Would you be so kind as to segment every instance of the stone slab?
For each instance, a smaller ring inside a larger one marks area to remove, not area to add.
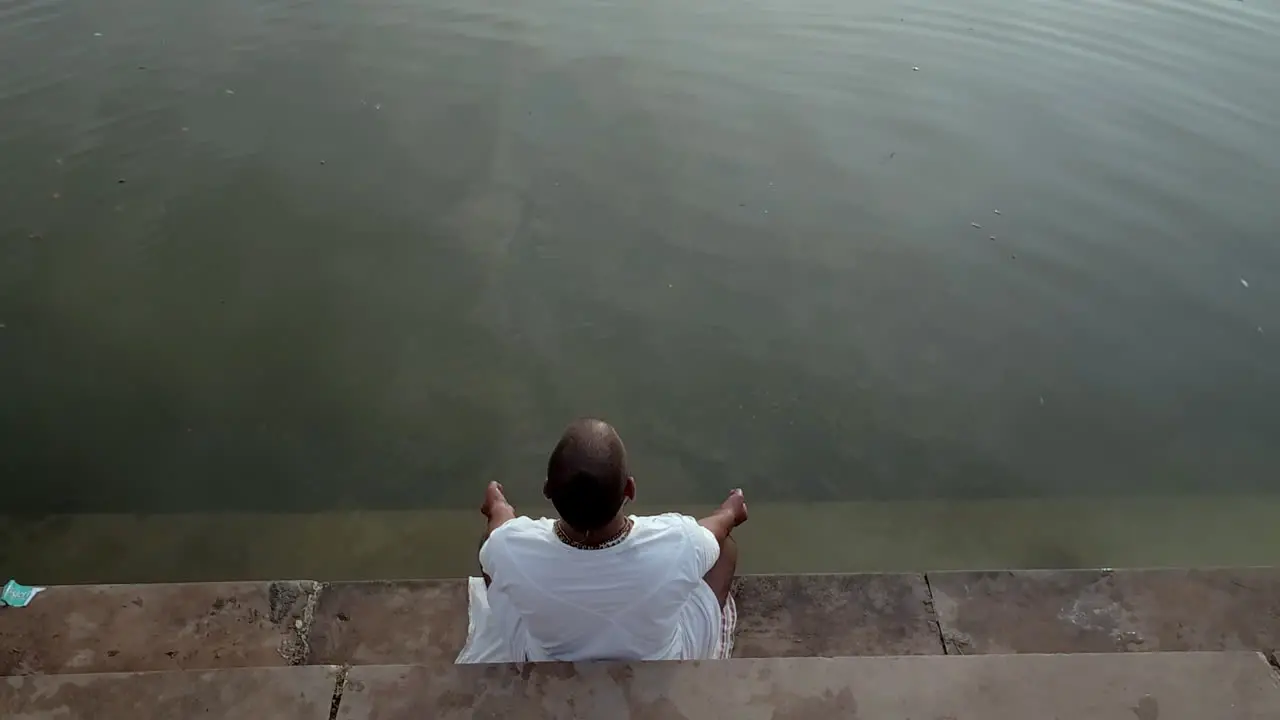
[[[284,654],[298,639],[297,623],[302,619],[308,593],[315,584],[303,582],[231,583],[131,585],[59,586],[47,589],[26,608],[0,608],[0,676],[34,674],[115,672],[287,665]]]
[[[734,657],[777,657],[942,654],[942,648],[924,576],[919,574],[809,575],[745,576],[736,581],[734,590],[739,612],[739,624]]]
[[[928,575],[937,616],[951,654],[1037,652],[1042,653],[1216,650],[1272,650],[1280,647],[1280,568],[1204,570],[1036,571],[968,573],[932,573]]]
[[[1013,720],[1274,720],[1280,716],[1280,684],[1260,654],[1244,652],[1083,655],[949,656],[743,659],[717,662],[440,667],[358,667],[348,673],[337,715],[338,720],[405,720],[430,717],[434,720],[607,718],[611,720],[854,720],[993,718]]]
[[[942,654],[941,642],[928,603],[928,592],[922,574],[880,575],[744,576],[735,586],[739,612],[739,633],[734,654],[741,657],[784,656]],[[310,662],[325,664],[451,664],[465,642],[467,625],[466,586],[464,580],[406,581],[334,583],[323,587],[310,636]]]
[[[13,677],[0,679],[0,714],[7,720],[79,720],[135,720],[141,718],[224,720],[328,720],[336,684],[337,668],[316,667],[248,668],[213,670],[129,673],[75,674]]]
[[[458,579],[336,583],[326,584],[321,592],[310,635],[310,662],[322,664],[395,664],[450,665],[466,642],[468,619],[467,581]]]

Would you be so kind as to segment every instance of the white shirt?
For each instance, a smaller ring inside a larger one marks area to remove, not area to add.
[[[562,543],[554,532],[554,519],[518,517],[496,528],[480,550],[480,564],[492,581],[487,594],[494,611],[510,612],[520,618],[513,643],[516,653],[534,661],[629,660],[689,659],[696,656],[706,628],[690,628],[688,605],[705,604],[709,594],[715,607],[714,595],[702,579],[719,557],[719,546],[713,534],[691,517],[674,513],[654,516],[633,516],[634,525],[628,537],[615,547],[583,551]]]

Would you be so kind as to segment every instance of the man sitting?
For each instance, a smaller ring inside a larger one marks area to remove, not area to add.
[[[569,425],[549,458],[544,493],[559,513],[560,519],[518,517],[497,483],[490,483],[482,509],[489,523],[480,554],[492,622],[509,638],[508,659],[540,661],[629,660],[671,660],[725,658],[730,654],[736,613],[730,591],[739,553],[730,532],[748,518],[742,490],[734,490],[715,513],[700,520],[674,513],[652,516],[626,516],[622,510],[636,495],[635,479],[628,472],[625,446],[613,427],[600,420],[584,419]],[[474,635],[476,602],[473,596],[472,630]]]

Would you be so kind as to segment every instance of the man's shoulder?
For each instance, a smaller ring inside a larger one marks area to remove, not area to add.
[[[543,517],[535,519],[525,516],[518,516],[500,525],[491,533],[490,539],[504,538],[513,540],[517,540],[527,537],[540,537],[552,532],[555,520]]]
[[[697,524],[697,520],[690,516],[679,513],[665,513],[656,515],[642,516],[633,516],[634,527],[644,532],[653,533],[664,533],[669,532],[684,533]]]
[[[549,544],[548,539],[554,537],[553,525],[555,521],[545,518],[534,519],[524,516],[518,516],[495,528],[485,540],[480,549],[479,555],[482,567],[488,572],[492,572],[494,562],[504,562],[503,558],[527,557],[530,552],[538,552],[537,546]]]

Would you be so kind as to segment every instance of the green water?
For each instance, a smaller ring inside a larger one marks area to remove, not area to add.
[[[518,503],[535,499],[545,456],[564,422],[586,413],[612,419],[628,442],[644,499],[658,505],[709,502],[739,484],[756,503],[1059,500],[1280,495],[1280,7],[1269,1],[789,0],[666,2],[320,0],[0,0],[0,512],[28,524],[51,514],[71,525],[87,513],[204,515],[470,509],[487,480],[502,480]],[[55,566],[71,551],[55,542],[32,561]]]

